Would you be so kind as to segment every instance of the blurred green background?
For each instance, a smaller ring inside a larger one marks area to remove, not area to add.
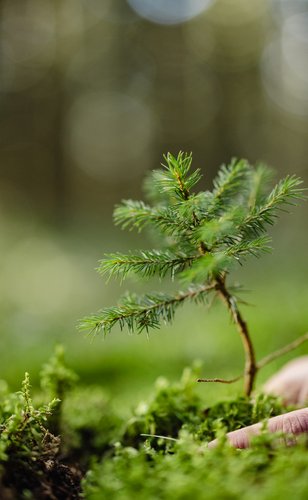
[[[280,177],[288,173],[300,175],[308,182],[308,0],[60,0],[1,0],[0,5],[0,88],[1,94],[0,147],[0,256],[0,376],[17,388],[25,370],[31,371],[33,384],[37,382],[40,365],[51,355],[55,344],[64,343],[69,363],[80,373],[82,383],[100,383],[129,402],[147,394],[149,385],[161,374],[177,380],[184,366],[197,358],[203,360],[203,376],[236,376],[241,369],[243,360],[239,338],[226,313],[218,303],[210,312],[193,306],[180,310],[174,324],[150,335],[130,336],[116,330],[110,337],[91,339],[77,332],[75,326],[78,319],[105,306],[112,305],[127,286],[142,291],[141,283],[105,284],[93,270],[104,252],[149,247],[153,243],[133,233],[123,234],[112,225],[112,206],[123,198],[140,198],[143,177],[149,169],[157,168],[164,152],[193,151],[195,166],[203,170],[203,187],[210,186],[217,167],[234,156],[263,161],[273,166]],[[308,324],[307,298],[307,202],[284,216],[273,233],[275,254],[250,263],[233,277],[253,291],[244,296],[252,305],[244,307],[259,358],[305,332]],[[230,393],[234,388],[203,385],[198,388],[205,395]],[[284,362],[285,358],[263,370],[259,382]],[[306,346],[296,352],[307,352]]]

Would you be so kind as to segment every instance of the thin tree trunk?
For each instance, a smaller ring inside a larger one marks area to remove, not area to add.
[[[257,372],[257,367],[253,345],[250,336],[247,325],[242,316],[238,308],[235,300],[226,288],[225,283],[223,278],[216,278],[218,292],[222,299],[226,304],[239,331],[244,349],[245,355],[244,387],[245,393],[248,397],[250,395],[253,389],[255,377]]]

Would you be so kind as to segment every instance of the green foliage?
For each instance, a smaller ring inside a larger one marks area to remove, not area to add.
[[[176,199],[180,201],[187,200],[190,194],[191,189],[201,178],[200,168],[192,173],[190,171],[192,160],[192,155],[180,152],[176,158],[169,153],[163,157],[166,163],[163,170],[154,170],[152,174],[153,187],[156,192],[159,192]]]
[[[140,443],[144,442],[143,434],[160,435],[170,438],[176,438],[180,430],[185,424],[195,428],[203,421],[203,406],[201,398],[196,393],[196,379],[200,374],[197,366],[194,370],[188,369],[184,370],[183,375],[179,383],[171,384],[165,379],[161,378],[157,380],[154,394],[149,403],[141,402],[135,410],[132,418],[128,422],[121,441],[127,445],[138,447]]]
[[[5,462],[8,458],[12,447],[22,457],[30,457],[34,460],[38,453],[41,453],[44,447],[44,442],[49,433],[46,427],[46,422],[59,403],[59,399],[54,399],[49,403],[43,405],[36,409],[34,408],[30,394],[30,385],[29,374],[26,373],[22,385],[22,390],[16,393],[8,393],[6,389],[2,395],[0,406],[1,429],[0,440],[0,461]]]
[[[123,298],[118,306],[105,309],[81,321],[80,328],[108,333],[116,325],[122,327],[127,326],[130,331],[140,331],[158,327],[161,321],[168,322],[172,320],[177,305],[187,300],[200,298],[205,299],[206,295],[218,289],[218,280],[224,280],[235,263],[242,263],[247,256],[257,256],[270,250],[267,228],[275,222],[280,209],[302,197],[301,180],[294,176],[286,176],[271,191],[268,187],[271,171],[263,165],[252,166],[245,160],[232,160],[230,165],[222,166],[213,182],[213,191],[202,191],[196,194],[191,192],[201,177],[200,170],[191,171],[192,155],[180,152],[176,158],[169,153],[164,157],[165,163],[163,169],[153,171],[147,182],[148,197],[156,202],[152,205],[139,201],[128,200],[116,207],[114,215],[115,223],[124,228],[141,230],[148,226],[156,229],[165,240],[161,249],[132,252],[127,255],[116,253],[108,255],[100,263],[98,270],[101,274],[124,279],[133,273],[142,278],[157,276],[163,278],[169,274],[173,280],[177,276],[181,282],[188,284],[189,289],[172,296],[168,294],[151,294],[140,297],[129,295]],[[201,292],[191,292],[192,283],[199,285]]]
[[[133,254],[125,255],[118,253],[109,255],[107,260],[102,260],[98,270],[102,275],[107,274],[111,277],[112,276],[120,277],[123,279],[131,272],[136,273],[142,277],[151,277],[158,273],[161,278],[162,278],[169,272],[173,278],[176,273],[180,272],[196,258],[196,257],[187,255],[183,252],[175,252],[170,250],[160,251],[147,251],[145,250],[136,255]]]
[[[279,441],[277,435],[268,435],[265,431],[253,440],[251,449],[238,451],[230,447],[225,438],[225,433],[281,413],[285,410],[277,399],[262,395],[257,395],[254,400],[242,397],[222,402],[206,409],[202,400],[196,393],[195,379],[198,375],[199,367],[192,369],[186,369],[179,383],[170,383],[164,379],[159,379],[156,384],[154,394],[148,403],[140,403],[135,410],[133,416],[127,423],[123,435],[101,462],[97,462],[87,474],[83,484],[85,498],[92,500],[107,498],[120,500],[133,497],[152,500],[157,498],[181,500],[187,498],[217,500],[222,498],[254,500],[261,499],[267,500],[291,497],[293,493],[297,499],[305,499],[308,491],[305,476],[308,472],[307,445],[304,441],[294,448],[284,448]],[[216,449],[207,449],[207,442],[219,436],[219,443]]]
[[[69,368],[66,365],[64,357],[64,348],[60,345],[56,347],[54,355],[50,359],[43,367],[41,371],[41,386],[43,391],[51,397],[56,398],[60,402],[49,420],[49,428],[52,433],[56,435],[60,434],[61,432],[62,409],[63,403],[69,392],[74,386],[78,379],[77,374]]]
[[[75,385],[78,380],[77,374],[66,365],[64,357],[64,348],[60,345],[56,347],[54,355],[50,359],[43,367],[41,371],[41,384],[42,390],[61,400],[67,392]]]
[[[126,294],[122,299],[118,306],[107,308],[96,316],[92,316],[83,320],[81,327],[87,329],[92,328],[95,330],[103,329],[107,334],[115,324],[119,324],[121,329],[127,326],[130,332],[148,330],[151,328],[159,328],[161,320],[169,322],[173,319],[175,311],[184,301],[190,300],[198,303],[206,300],[209,292],[214,290],[214,286],[192,286],[185,292],[180,292],[173,295],[164,293],[148,294],[140,297],[133,294]]]
[[[30,484],[36,489],[41,482],[43,473],[48,462],[54,460],[59,450],[60,440],[48,431],[48,420],[59,404],[58,400],[54,399],[48,403],[35,408],[30,395],[30,383],[29,376],[26,372],[22,386],[22,390],[16,393],[9,393],[7,390],[3,391],[0,406],[0,462],[1,466],[0,495],[2,483],[17,490],[21,494],[28,489]]]
[[[98,386],[78,387],[71,391],[66,397],[62,406],[61,423],[62,437],[61,435],[62,451],[65,456],[74,458],[78,457],[79,463],[84,467],[88,466],[89,461],[96,456],[101,457],[112,448],[113,444],[120,438],[123,422],[122,417],[113,410],[110,398],[102,388]]]
[[[41,370],[41,386],[44,396],[57,397],[59,402],[48,421],[48,428],[54,435],[61,435],[61,454],[68,459],[78,460],[83,467],[87,466],[89,461],[95,456],[101,456],[109,450],[112,445],[119,437],[122,424],[122,419],[113,411],[110,399],[102,388],[98,386],[84,387],[76,384],[79,378],[75,372],[69,368],[65,360],[63,346],[57,346],[55,352]]]
[[[281,402],[274,397],[261,394],[259,394],[253,399],[241,396],[233,400],[219,402],[203,411],[203,417],[196,432],[197,439],[208,441],[214,439],[218,429],[221,427],[229,432],[245,427],[269,418],[286,412],[286,408],[282,406]]]
[[[230,205],[233,205],[236,198],[239,201],[245,201],[249,187],[247,184],[248,174],[250,167],[246,160],[242,160],[238,161],[234,159],[229,166],[222,165],[213,183],[214,188],[211,194],[212,202],[209,207],[209,213],[224,213],[226,208]]]
[[[22,390],[11,394],[4,382],[0,382],[0,498],[64,498],[70,500],[79,498],[81,473],[78,468],[78,461],[85,468],[94,455],[101,457],[110,448],[120,434],[122,421],[111,409],[109,399],[101,388],[72,388],[77,378],[76,374],[67,367],[64,361],[64,350],[59,346],[55,353],[42,369],[41,382],[43,393],[36,394],[33,401],[30,392],[30,382],[28,373],[22,383]],[[62,395],[62,400],[55,398],[48,403],[41,402],[51,395]],[[71,461],[75,464],[71,469],[68,465]]]
[[[293,448],[282,447],[275,436],[263,434],[253,440],[252,449],[239,451],[228,447],[224,433],[287,411],[275,398],[257,394],[253,399],[242,397],[221,402],[207,408],[197,391],[195,381],[200,374],[200,365],[185,369],[179,383],[171,383],[161,378],[157,381],[153,395],[148,401],[138,404],[129,420],[123,421],[120,406],[115,413],[109,398],[101,387],[72,387],[71,383],[76,377],[63,362],[63,352],[59,349],[43,369],[44,396],[59,387],[57,380],[62,380],[64,389],[61,413],[61,440],[50,433],[50,419],[59,402],[54,400],[47,404],[35,404],[31,398],[29,377],[26,373],[21,392],[10,394],[4,382],[0,384],[1,397],[0,402],[0,498],[11,498],[80,498],[78,462],[86,472],[82,497],[92,500],[106,498],[122,500],[132,497],[143,500],[160,498],[180,500],[188,498],[218,500],[222,498],[253,500],[273,500],[290,497],[304,500],[307,496],[307,443],[303,442]],[[206,443],[215,437],[220,438],[217,448],[209,450]],[[65,465],[58,460],[65,459]]]
[[[184,430],[189,431],[196,441],[203,442],[208,442],[215,438],[217,430],[223,428],[229,432],[287,411],[276,398],[259,394],[253,399],[241,396],[233,400],[228,400],[217,403],[209,408],[205,408],[204,401],[196,392],[196,380],[200,374],[200,366],[196,365],[193,369],[186,368],[179,383],[171,383],[163,378],[157,380],[153,396],[148,403],[140,403],[135,410],[133,416],[128,422],[121,441],[125,445],[137,447],[144,442],[142,435],[162,436],[168,439],[161,444],[170,446],[169,438],[177,438],[180,432]],[[149,442],[157,444],[157,440],[154,436]]]
[[[179,440],[175,445],[173,453],[163,454],[147,445],[139,450],[119,445],[113,459],[97,464],[87,475],[83,483],[85,497],[90,500],[98,500],[102,498],[121,500],[132,498],[147,500],[159,499],[164,500],[182,500],[190,498],[197,500],[274,500],[292,498],[306,500],[308,493],[307,473],[308,475],[307,446],[304,442],[295,448],[283,448],[276,443],[272,436],[263,435],[255,439],[255,444],[252,449],[237,451],[223,443],[214,450],[209,450],[199,444],[187,432],[182,432]]]

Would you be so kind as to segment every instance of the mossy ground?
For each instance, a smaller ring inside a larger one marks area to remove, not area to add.
[[[42,372],[42,390],[31,395],[27,376],[19,393],[10,393],[3,383],[0,409],[1,415],[1,472],[0,497],[4,499],[17,498],[67,499],[84,498],[99,500],[104,498],[124,500],[132,498],[149,499],[243,499],[247,500],[289,498],[306,499],[308,495],[308,444],[304,437],[295,447],[287,447],[265,432],[255,439],[250,450],[236,450],[229,447],[224,433],[287,411],[277,399],[259,394],[250,399],[242,396],[219,402],[207,408],[196,389],[199,368],[186,369],[179,383],[170,383],[161,377],[157,382],[152,395],[146,402],[138,404],[128,420],[101,387],[77,387],[75,375],[65,366],[62,352],[58,351]],[[220,437],[219,446],[213,450],[207,449],[207,443],[216,436]],[[56,400],[61,390],[62,403]]]

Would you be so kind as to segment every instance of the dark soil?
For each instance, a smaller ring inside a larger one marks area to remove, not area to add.
[[[78,467],[74,465],[66,465],[57,460],[48,460],[46,461],[38,460],[31,463],[13,459],[7,462],[0,486],[0,496],[1,500],[14,500],[24,498],[24,492],[30,491],[34,499],[41,500],[74,500],[80,498],[82,473]]]

